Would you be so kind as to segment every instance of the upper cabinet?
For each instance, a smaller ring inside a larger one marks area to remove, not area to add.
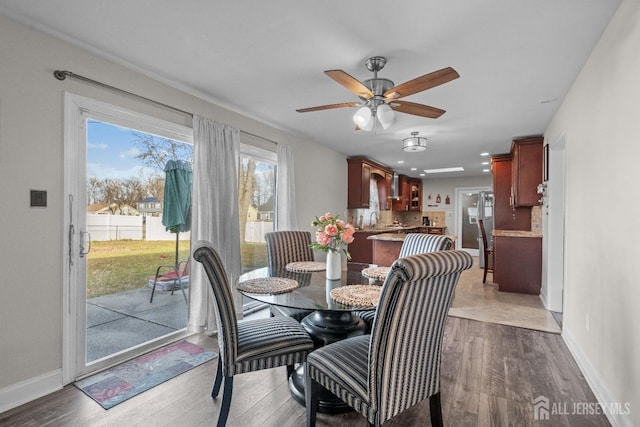
[[[515,207],[530,207],[539,205],[540,196],[537,192],[537,187],[543,180],[542,174],[543,164],[543,137],[525,138],[524,139],[514,140],[511,148],[513,166],[512,169],[512,202]]]
[[[370,204],[370,189],[371,167],[369,164],[361,160],[356,161],[348,158],[348,204],[347,208],[369,208]]]
[[[347,159],[348,165],[348,198],[347,209],[371,208],[371,189],[376,188],[380,210],[409,211],[422,211],[422,180],[411,178],[405,175],[398,175],[398,197],[392,199],[392,191],[393,171],[388,168],[365,157],[353,157]],[[375,180],[375,188],[371,184],[372,180]]]
[[[348,166],[348,196],[347,209],[370,208],[371,192],[371,179],[375,180],[380,210],[391,210],[391,185],[393,172],[387,168],[366,158],[361,157],[347,158]]]
[[[531,207],[539,204],[540,197],[537,193],[537,187],[542,181],[542,136],[524,139],[514,140],[509,154],[500,155],[492,157],[492,168],[494,192],[494,230],[531,230]]]
[[[422,179],[410,179],[409,182],[410,191],[409,204],[409,211],[422,211]]]

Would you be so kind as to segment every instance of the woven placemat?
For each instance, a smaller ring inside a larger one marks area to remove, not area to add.
[[[280,294],[289,292],[299,287],[298,281],[288,278],[274,277],[270,277],[268,278],[260,278],[252,279],[241,282],[238,283],[237,288],[242,291],[251,293],[264,294]]]
[[[340,303],[351,306],[366,307],[373,307],[377,305],[382,287],[374,285],[348,285],[330,290],[331,298],[337,302]]]
[[[326,268],[326,263],[323,262],[308,261],[304,262],[292,262],[286,265],[286,270],[294,272],[311,272],[324,271]]]
[[[370,267],[363,269],[361,273],[365,277],[380,280],[385,280],[390,270],[390,267]]]

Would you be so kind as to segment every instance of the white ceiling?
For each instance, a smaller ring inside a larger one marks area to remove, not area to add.
[[[246,1],[104,0],[0,0],[0,13],[76,43],[158,78],[199,94],[223,106],[327,146],[347,155],[365,155],[413,177],[426,168],[464,166],[465,172],[430,177],[482,176],[481,152],[508,153],[512,138],[542,134],[619,4],[619,0],[367,0],[329,0],[312,2],[296,0]],[[356,96],[324,74],[323,70],[342,69],[361,81],[373,77],[363,63],[370,56],[385,56],[388,64],[378,75],[392,80],[397,84],[451,65],[461,78],[404,99],[441,108],[448,112],[436,120],[396,113],[398,121],[391,129],[372,132],[356,131],[351,119],[355,107],[298,114],[295,109],[358,100]],[[401,140],[415,131],[428,138],[428,150],[411,154],[401,151]]]

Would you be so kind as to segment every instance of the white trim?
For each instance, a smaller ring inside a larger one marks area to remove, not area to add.
[[[593,392],[597,401],[605,407],[604,404],[609,404],[620,401],[609,389],[603,379],[593,367],[569,328],[564,327],[561,335],[569,350],[573,356],[579,368]],[[606,417],[613,427],[635,427],[630,415],[618,414],[612,414],[605,412]]]
[[[59,390],[63,388],[62,379],[62,370],[59,369],[54,371],[17,383],[0,390],[0,413],[4,412]]]
[[[150,349],[186,335],[187,331],[180,331],[118,353],[112,357],[101,359],[88,365],[84,363],[86,332],[86,262],[79,257],[79,241],[82,232],[86,230],[85,221],[86,192],[84,188],[86,173],[86,138],[85,119],[90,118],[127,128],[187,143],[193,145],[193,132],[192,128],[93,99],[65,92],[64,99],[64,225],[65,234],[63,241],[63,340],[62,384],[66,385],[80,377],[128,359]],[[73,207],[69,202],[69,194],[74,196]],[[69,239],[70,233],[72,237],[71,245]],[[72,225],[74,232],[70,232]]]
[[[273,164],[277,164],[277,153],[263,148],[254,146],[246,143],[240,143],[240,154],[243,155],[249,156],[264,162]]]
[[[556,312],[563,312],[563,296],[566,273],[566,241],[565,237],[566,223],[566,161],[567,155],[566,132],[562,132],[562,134],[548,145],[548,154],[550,158],[548,169],[549,173],[549,179],[547,183],[547,192],[543,197],[542,214],[543,228],[541,298],[546,309]]]

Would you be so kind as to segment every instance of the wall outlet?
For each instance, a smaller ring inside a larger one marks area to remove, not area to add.
[[[585,318],[585,328],[587,332],[590,332],[590,314],[588,313],[586,313]]]

